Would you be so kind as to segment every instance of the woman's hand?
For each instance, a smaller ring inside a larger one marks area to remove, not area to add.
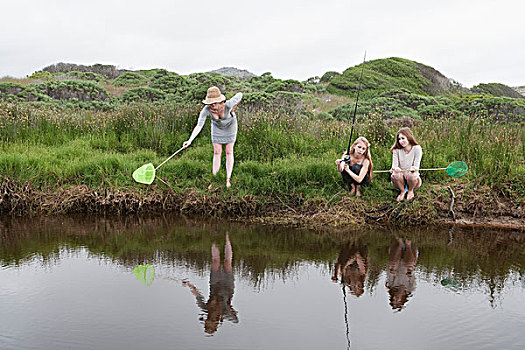
[[[417,171],[419,169],[415,168],[417,167],[411,166],[409,170],[411,171],[409,172],[413,172],[412,173]]]
[[[402,171],[401,168],[397,167],[396,166],[393,170],[394,173],[397,173]]]

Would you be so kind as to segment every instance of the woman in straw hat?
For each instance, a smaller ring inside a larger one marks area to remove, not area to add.
[[[222,149],[222,145],[225,145],[226,161],[226,186],[231,187],[231,178],[234,162],[234,154],[233,150],[238,128],[236,116],[234,110],[240,102],[242,98],[242,93],[238,93],[229,100],[223,95],[218,87],[212,86],[207,91],[206,99],[201,101],[206,105],[201,111],[196,125],[189,139],[182,144],[184,148],[188,147],[200,132],[208,116],[211,118],[211,135],[214,152],[212,167],[213,175],[216,175],[220,168]]]

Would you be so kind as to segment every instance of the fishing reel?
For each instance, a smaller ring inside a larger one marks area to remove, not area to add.
[[[342,161],[349,164],[351,160],[351,158],[349,154],[345,154],[342,159]]]

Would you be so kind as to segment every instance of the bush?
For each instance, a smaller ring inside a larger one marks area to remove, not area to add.
[[[124,102],[129,102],[148,101],[153,102],[165,100],[167,95],[164,91],[158,89],[143,87],[134,88],[127,91],[122,95],[120,99]]]
[[[139,73],[133,72],[125,72],[125,73],[116,78],[112,83],[116,86],[124,86],[135,87],[145,85],[148,83],[148,78],[143,75]]]
[[[320,78],[320,82],[323,83],[328,83],[332,81],[332,79],[333,79],[338,76],[342,74],[334,71],[328,71]]]
[[[525,97],[520,94],[512,88],[503,84],[495,83],[491,83],[489,84],[480,84],[473,87],[471,91],[477,94],[487,94],[491,95],[495,97],[507,97],[525,99]]]
[[[56,82],[53,81],[49,82],[28,85],[23,93],[25,101],[38,101],[59,100],[74,100],[82,102],[96,101],[105,102],[111,102],[108,92],[104,88],[97,84],[89,81],[70,81]]]
[[[19,96],[25,89],[23,85],[14,83],[4,82],[0,82],[0,99],[6,99],[11,100],[19,98]]]
[[[186,79],[183,77],[175,73],[159,70],[151,79],[150,88],[160,90],[166,93],[171,94],[176,94],[178,90],[183,89],[186,85]]]
[[[55,76],[57,80],[72,80],[76,79],[81,80],[90,80],[98,82],[107,80],[106,79],[106,77],[100,74],[92,72],[86,72],[72,71],[65,74],[61,74]]]
[[[304,85],[298,81],[289,79],[291,80],[286,80],[284,81],[280,80],[276,80],[268,85],[266,86],[265,91],[270,93],[280,91],[289,92],[304,93],[305,91]]]

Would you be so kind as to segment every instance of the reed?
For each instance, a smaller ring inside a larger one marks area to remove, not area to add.
[[[91,186],[102,186],[145,188],[131,181],[132,171],[146,162],[158,164],[181,145],[189,136],[196,122],[200,106],[134,104],[111,111],[98,111],[4,103],[0,105],[0,171],[3,176],[25,181],[29,180],[42,187],[84,184]],[[234,185],[238,194],[290,196],[298,200],[320,197],[329,198],[341,189],[340,179],[333,162],[346,149],[351,123],[331,120],[319,120],[314,117],[291,116],[279,111],[245,111],[239,108],[239,132],[235,153]],[[471,168],[463,180],[476,185],[486,185],[505,194],[523,196],[525,166],[524,129],[521,124],[498,124],[486,118],[465,117],[454,119],[431,119],[420,121],[412,128],[424,151],[422,167],[445,167],[454,160],[466,161]],[[224,170],[216,177],[210,176],[212,152],[208,122],[201,134],[189,149],[162,167],[158,175],[167,181],[177,191],[197,190],[206,191],[209,185],[223,185]],[[377,170],[390,168],[391,156],[389,150],[399,125],[387,125],[380,114],[372,113],[356,125],[355,136],[365,136],[372,142],[372,157]],[[371,187],[364,193],[370,196],[391,196],[388,174],[377,174]],[[423,175],[425,183],[439,183],[449,181],[445,172],[428,172]]]

